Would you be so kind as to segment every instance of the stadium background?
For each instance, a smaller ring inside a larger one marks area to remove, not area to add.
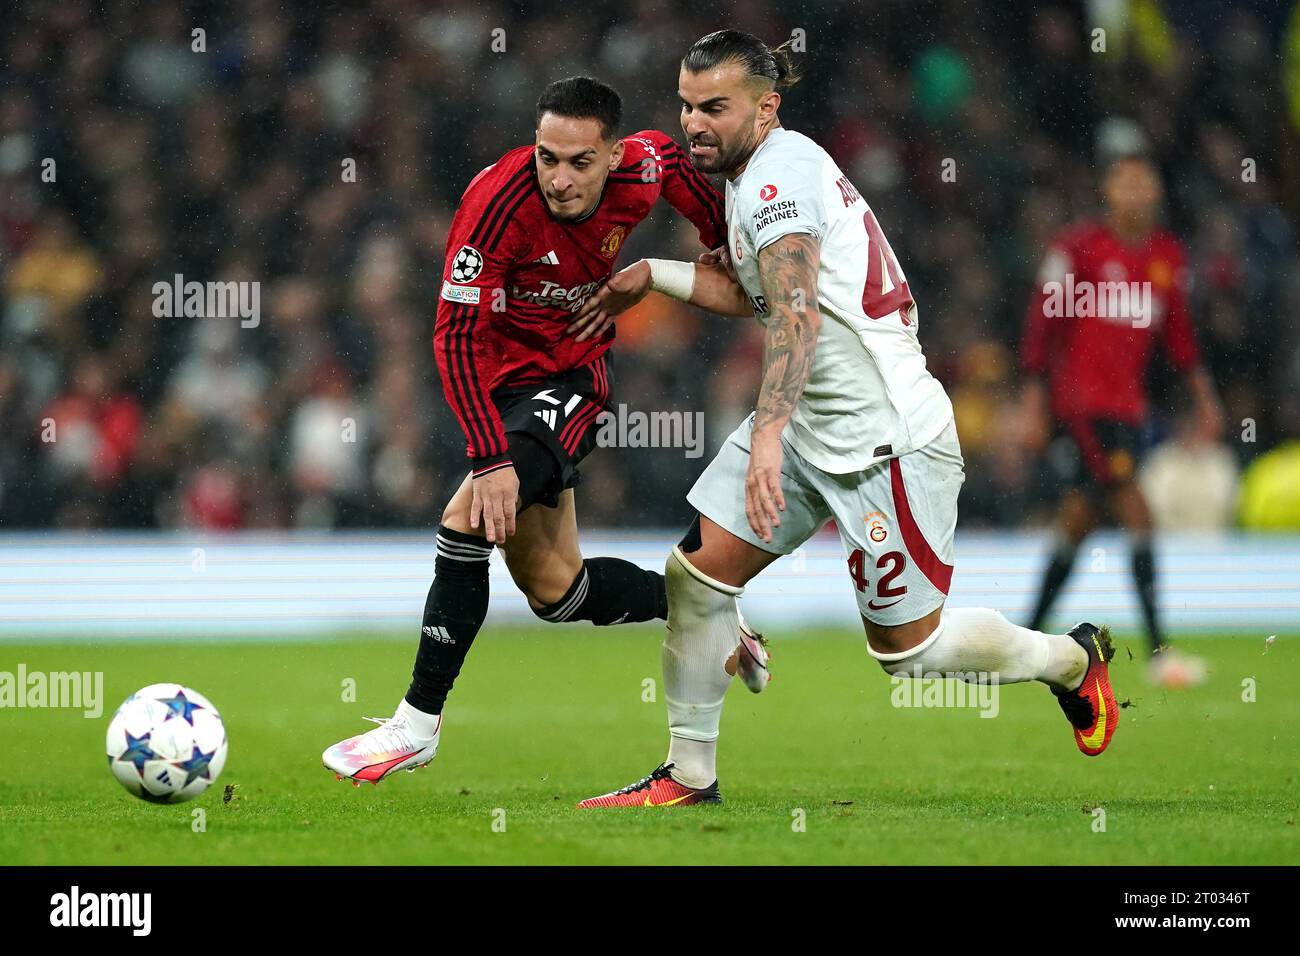
[[[25,3],[13,5],[0,28],[0,526],[10,547],[0,598],[6,631],[67,618],[59,606],[84,600],[82,626],[107,618],[166,626],[176,613],[140,604],[179,586],[174,577],[124,571],[140,590],[79,572],[126,561],[103,530],[162,531],[183,544],[209,532],[390,529],[427,536],[464,470],[463,438],[441,395],[429,346],[445,235],[459,194],[476,171],[532,136],[535,96],[550,79],[590,72],[617,86],[625,101],[625,132],[653,126],[677,136],[676,62],[691,40],[726,23],[776,41],[803,30],[805,80],[785,96],[783,121],[825,144],[875,208],[916,290],[927,360],[954,397],[968,472],[962,497],[958,571],[974,557],[1012,576],[987,582],[1026,601],[1056,491],[1044,462],[1021,451],[1017,342],[1046,241],[1070,220],[1097,212],[1097,133],[1108,116],[1131,116],[1145,129],[1166,179],[1168,222],[1189,247],[1194,320],[1230,422],[1221,443],[1199,443],[1183,418],[1183,385],[1157,359],[1147,487],[1164,530],[1300,529],[1300,279],[1294,234],[1300,211],[1300,15],[1291,3],[1115,1],[1083,4],[990,2],[738,3],[420,3]],[[653,567],[689,515],[684,492],[757,392],[762,330],[653,297],[618,323],[616,399],[632,410],[702,412],[707,439],[702,459],[671,448],[598,449],[584,467],[579,521]],[[1161,569],[1176,616],[1218,607],[1225,623],[1249,605],[1259,625],[1297,617],[1287,578],[1252,579],[1243,606],[1202,593],[1226,559],[1246,574],[1290,562],[1296,539],[1270,539],[1283,555],[1251,559],[1258,545],[1232,536],[1199,551],[1174,542]],[[181,273],[187,280],[260,282],[261,321],[153,317],[153,284]],[[403,589],[365,596],[350,621],[382,608],[404,624],[417,613],[430,562],[417,537],[384,569]],[[311,559],[251,596],[247,572],[202,617],[212,623],[249,596],[301,623],[325,596],[284,587],[320,570]],[[664,206],[629,239],[621,259],[699,253],[693,230]],[[833,534],[821,550],[827,592],[842,584]],[[1101,588],[1128,609],[1127,580],[1117,560]],[[338,565],[330,597],[366,590]],[[32,561],[28,545],[71,547]],[[1089,49],[1096,26],[1106,29],[1106,52]],[[203,28],[206,52],[192,52],[193,28]],[[356,183],[341,176],[344,159],[356,160]],[[92,590],[60,589],[60,572]],[[109,549],[98,559],[76,549],[86,543]]]
[[[725,21],[777,42],[798,27],[807,32],[806,80],[786,95],[783,121],[823,142],[876,209],[917,291],[926,356],[955,398],[968,465],[962,526],[1039,523],[1052,489],[1017,447],[1016,342],[1045,240],[1073,218],[1096,210],[1095,128],[1112,112],[1137,118],[1152,139],[1168,184],[1168,220],[1191,250],[1196,325],[1231,421],[1223,458],[1242,467],[1296,435],[1300,365],[1295,227],[1300,208],[1300,24],[1288,3],[1098,3],[1084,7],[989,2],[737,3],[708,14],[699,3],[431,4],[390,0],[358,4],[21,2],[5,16],[0,78],[0,337],[0,525],[9,528],[137,528],[430,527],[461,475],[463,439],[440,394],[430,346],[436,287],[449,215],[472,174],[533,134],[532,104],[546,81],[585,71],[622,91],[628,132],[654,126],[677,136],[676,61],[690,41]],[[757,325],[718,320],[659,299],[619,325],[617,399],[637,410],[703,410],[712,450],[756,395],[761,341]],[[679,526],[687,516],[683,494],[704,462],[654,448],[594,454],[580,503],[587,526]],[[262,322],[249,330],[230,320],[154,319],[151,286],[178,273],[200,281],[240,278],[261,281]],[[622,262],[647,254],[696,255],[695,234],[665,207],[629,241]],[[1177,436],[1180,383],[1164,376],[1154,441]],[[1107,53],[1088,51],[1092,23],[1107,26]],[[355,444],[337,440],[343,418],[359,422]],[[190,52],[191,28],[206,29],[207,53]],[[358,182],[341,181],[343,158],[357,160]],[[42,158],[56,160],[57,181],[41,182]],[[41,441],[44,418],[56,420],[60,440]],[[1245,418],[1257,422],[1254,442],[1237,440]],[[941,181],[941,161],[955,158],[956,182]],[[1244,157],[1256,160],[1258,180],[1242,182]],[[505,52],[490,49],[495,27],[504,28]]]

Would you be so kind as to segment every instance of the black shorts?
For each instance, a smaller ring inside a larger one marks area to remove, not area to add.
[[[520,483],[522,508],[536,502],[551,508],[557,506],[560,493],[580,483],[579,463],[596,447],[599,414],[608,407],[611,385],[610,363],[606,353],[589,365],[527,385],[503,387],[493,391],[491,397],[501,417]],[[535,444],[518,440],[521,433],[535,439]],[[541,445],[547,454],[536,454],[536,445]]]
[[[1090,491],[1107,490],[1135,479],[1143,448],[1143,429],[1140,425],[1108,419],[1072,419],[1058,422],[1047,456],[1050,467],[1058,479],[1066,486]]]

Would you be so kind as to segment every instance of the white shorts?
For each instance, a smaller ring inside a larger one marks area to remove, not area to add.
[[[806,462],[783,437],[782,487],[786,508],[769,544],[752,531],[745,513],[745,482],[753,414],[731,434],[688,494],[688,501],[697,511],[737,537],[762,550],[785,555],[797,549],[833,518],[836,522],[847,559],[847,573],[863,616],[883,626],[904,624],[924,617],[943,603],[949,590],[958,497],[964,478],[964,466],[954,422],[924,448],[876,464],[863,471],[840,475],[826,473]]]

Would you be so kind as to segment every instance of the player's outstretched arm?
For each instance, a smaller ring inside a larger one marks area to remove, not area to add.
[[[577,333],[579,341],[602,334],[618,315],[639,302],[651,291],[658,291],[712,312],[735,317],[753,317],[753,309],[741,286],[730,277],[723,263],[715,261],[695,263],[643,259],[618,272],[586,300],[568,328],[569,333]]]
[[[499,235],[489,239],[487,224],[494,222],[493,211],[501,205],[505,179],[497,183],[484,171],[471,184],[456,213],[449,232],[434,333],[434,350],[444,394],[466,437],[473,492],[469,527],[477,531],[481,521],[488,542],[501,543],[516,532],[518,483],[502,418],[491,398],[489,386],[496,368],[495,349],[484,340],[500,317],[492,307],[497,291],[505,289],[526,238],[516,218],[508,218]]]
[[[781,434],[808,382],[821,322],[817,290],[817,278],[820,261],[820,241],[814,234],[787,234],[761,249],[758,254],[760,278],[770,313],[766,328],[762,380],[751,435],[751,450],[746,482],[746,512],[752,529],[765,541],[772,541],[772,527],[780,525],[780,513],[785,507],[780,481],[782,460]]]

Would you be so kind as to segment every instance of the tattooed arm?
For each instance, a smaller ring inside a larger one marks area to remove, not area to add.
[[[769,313],[765,338],[762,380],[751,437],[751,454],[746,480],[746,512],[752,529],[765,541],[772,541],[771,528],[780,524],[779,512],[786,509],[780,482],[782,455],[780,436],[806,386],[810,373],[821,321],[817,291],[817,278],[820,260],[820,240],[812,234],[789,234],[764,247],[758,254],[760,277]]]

